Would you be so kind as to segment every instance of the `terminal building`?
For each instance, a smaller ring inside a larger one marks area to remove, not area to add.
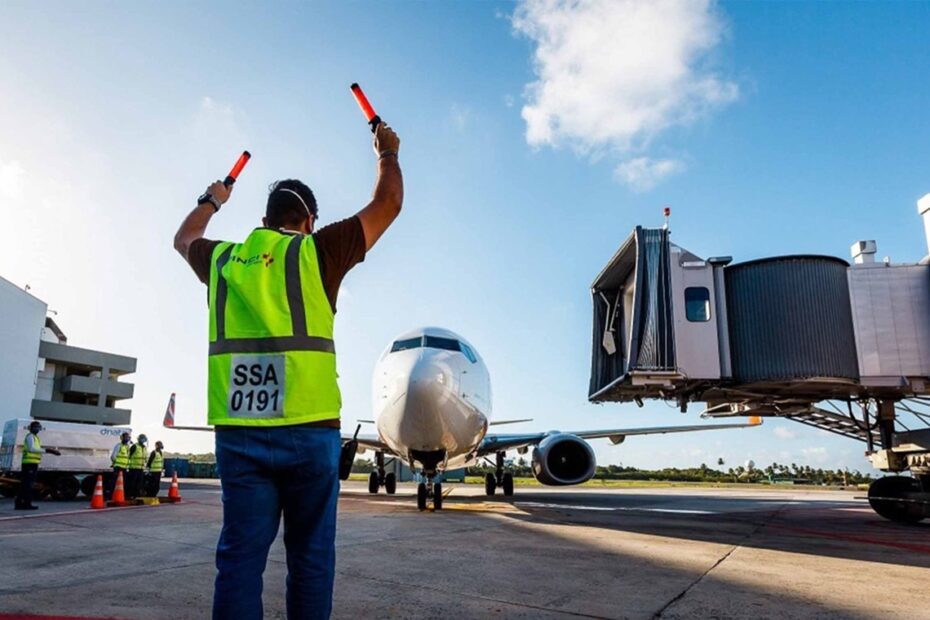
[[[136,371],[136,358],[69,345],[65,335],[49,314],[46,303],[8,281],[0,277],[0,315],[3,319],[0,329],[0,387],[0,420],[19,418],[113,426],[128,426],[132,411],[120,403],[133,397],[134,386],[122,378]]]

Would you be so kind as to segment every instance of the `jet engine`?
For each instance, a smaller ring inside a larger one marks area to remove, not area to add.
[[[552,486],[558,486],[580,484],[592,478],[595,472],[596,460],[594,452],[588,443],[575,435],[564,433],[553,433],[541,441],[533,450],[532,459],[533,474],[540,483]]]

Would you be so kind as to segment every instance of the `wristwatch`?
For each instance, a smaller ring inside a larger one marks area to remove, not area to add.
[[[210,203],[213,207],[216,213],[220,210],[221,204],[216,197],[209,193],[204,193],[198,198],[197,202],[198,206],[205,203]]]

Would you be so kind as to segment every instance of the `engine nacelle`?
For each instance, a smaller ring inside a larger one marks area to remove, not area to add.
[[[532,456],[532,467],[535,478],[542,484],[553,486],[580,484],[590,479],[594,476],[596,464],[596,457],[590,445],[582,439],[574,435],[566,433],[556,433],[546,437],[534,448]]]

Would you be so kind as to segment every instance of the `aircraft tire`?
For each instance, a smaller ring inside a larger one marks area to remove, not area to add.
[[[487,473],[485,479],[485,487],[486,495],[491,496],[495,495],[496,486],[496,482],[495,478],[493,474]]]
[[[442,487],[441,483],[436,482],[433,486],[433,502],[434,510],[441,510],[443,502]]]
[[[417,491],[417,506],[420,511],[426,510],[427,506],[427,489],[425,483],[422,482],[418,484]]]
[[[385,476],[385,480],[384,484],[386,493],[392,495],[396,493],[396,489],[397,483],[396,477],[394,473],[387,473]]]
[[[379,485],[379,478],[377,472],[371,472],[369,476],[368,485],[368,490],[370,494],[378,494]]]
[[[502,487],[504,496],[508,497],[512,497],[514,493],[514,485],[513,474],[508,472],[503,475],[502,483]]]

